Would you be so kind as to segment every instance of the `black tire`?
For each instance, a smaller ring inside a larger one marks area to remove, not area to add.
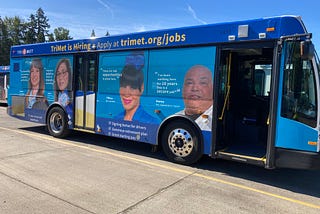
[[[65,112],[62,108],[58,107],[53,107],[49,112],[47,118],[47,128],[50,134],[51,135],[58,138],[63,138],[67,136],[70,132],[70,131],[68,128],[68,121],[67,116]]]
[[[170,161],[181,164],[188,165],[192,164],[198,161],[201,157],[203,153],[203,148],[199,132],[197,128],[191,123],[187,121],[179,120],[177,121],[173,121],[168,123],[164,128],[160,139],[162,146],[164,152]]]

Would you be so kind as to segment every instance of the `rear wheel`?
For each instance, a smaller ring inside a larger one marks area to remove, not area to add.
[[[180,120],[178,121],[174,121],[169,123],[164,129],[162,133],[161,142],[163,150],[169,160],[181,164],[188,165],[194,163],[200,159],[202,155],[202,143],[200,138],[200,134],[194,125],[189,122]]]
[[[49,111],[47,119],[47,126],[49,133],[53,136],[58,138],[62,138],[66,137],[69,133],[70,131],[68,128],[68,122],[67,117],[65,112],[62,108],[58,107],[54,107]]]

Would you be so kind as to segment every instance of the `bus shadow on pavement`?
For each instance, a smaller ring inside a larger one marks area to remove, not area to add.
[[[320,197],[320,184],[319,180],[320,174],[320,170],[308,170],[288,169],[284,168],[272,169],[266,169],[262,167],[241,163],[230,161],[223,160],[219,159],[218,160],[212,159],[208,157],[203,157],[196,166],[198,168],[218,172],[234,177],[244,179],[263,184],[276,187],[298,193],[316,197]]]
[[[165,155],[161,152],[152,152],[153,146],[149,144],[133,141],[116,138],[106,136],[102,135],[93,134],[79,131],[72,130],[69,136],[63,139],[71,140],[69,141],[75,141],[72,143],[81,143],[85,144],[98,146],[115,150],[148,157],[157,159],[162,160],[166,160]],[[31,127],[20,128],[20,129],[31,132],[43,134],[50,136],[45,126],[35,126]],[[161,150],[160,148],[157,150]]]
[[[276,169],[270,170],[257,166],[241,163],[219,159],[213,159],[207,156],[204,156],[196,163],[190,166],[198,169],[216,172],[227,175],[232,177],[244,179],[263,184],[287,190],[298,193],[320,198],[320,181],[319,183],[320,174],[320,170],[309,170],[287,169]],[[76,143],[80,143],[97,146],[147,157],[159,160],[167,160],[160,147],[156,152],[152,152],[152,146],[149,144],[115,138],[99,135],[76,131],[73,131],[67,139],[73,141]],[[35,126],[31,127],[21,128],[23,130],[31,132],[49,135],[44,126]]]

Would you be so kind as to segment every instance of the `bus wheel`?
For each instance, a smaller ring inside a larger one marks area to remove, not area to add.
[[[47,127],[50,134],[55,137],[60,138],[66,137],[69,133],[70,129],[69,131],[67,123],[68,122],[66,114],[61,107],[54,107],[49,111],[47,121]]]
[[[162,147],[164,152],[169,160],[181,164],[188,165],[194,163],[201,158],[202,154],[202,143],[197,130],[192,124],[185,121],[174,121],[169,123],[164,129],[162,133],[161,140]]]

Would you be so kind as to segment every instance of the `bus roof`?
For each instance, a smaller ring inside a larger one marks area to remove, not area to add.
[[[124,50],[137,49],[154,48],[197,45],[234,42],[256,40],[267,40],[278,39],[282,36],[288,36],[298,34],[304,34],[308,32],[299,16],[279,16],[277,17],[272,17],[249,20],[212,24],[161,30],[151,31],[120,35],[110,36],[98,38],[73,40],[15,46],[11,47],[11,57],[34,56],[41,55],[64,54],[80,52],[95,51]]]
[[[9,73],[10,71],[10,66],[0,66],[0,73]]]

